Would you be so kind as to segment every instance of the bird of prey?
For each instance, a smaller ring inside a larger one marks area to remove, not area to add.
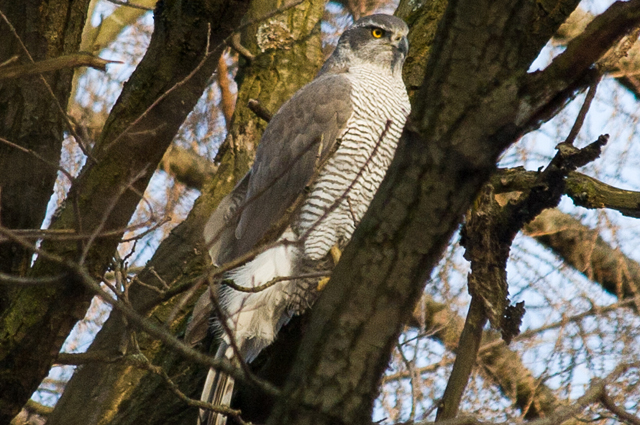
[[[342,34],[333,53],[327,60],[314,80],[298,91],[271,119],[261,139],[252,168],[213,213],[205,229],[205,237],[214,265],[221,265],[245,256],[251,260],[225,274],[221,284],[203,294],[197,303],[186,337],[187,342],[195,343],[207,332],[213,302],[219,302],[218,320],[222,335],[217,357],[238,361],[238,355],[250,363],[263,348],[272,343],[278,331],[292,316],[305,310],[317,297],[319,279],[311,273],[331,269],[365,213],[393,158],[399,138],[411,108],[401,72],[408,49],[408,27],[401,19],[387,15],[372,15],[358,20]],[[228,405],[233,391],[233,379],[225,374],[211,369],[201,399],[216,404]],[[201,410],[198,423],[225,425],[226,416]],[[240,292],[237,287],[254,288],[261,285],[269,287],[257,292]],[[236,289],[223,284],[232,280]]]

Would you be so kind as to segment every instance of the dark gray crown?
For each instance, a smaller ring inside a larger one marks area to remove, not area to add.
[[[402,68],[408,48],[407,36],[409,29],[404,21],[394,16],[378,14],[364,17],[357,21],[342,34],[333,53],[325,63],[320,73],[331,72],[344,72],[351,66],[358,64],[369,64],[389,69],[393,72]],[[374,37],[374,30],[382,30],[382,36],[378,38]]]

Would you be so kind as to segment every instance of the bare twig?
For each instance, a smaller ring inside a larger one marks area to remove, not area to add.
[[[4,138],[0,137],[0,142],[4,143],[14,148],[31,155],[38,159],[47,165],[58,170],[72,183],[74,182],[73,176],[65,169],[58,164],[53,163],[40,155],[36,152],[30,149],[23,147],[8,140]]]
[[[81,284],[100,297],[114,308],[120,312],[134,325],[138,327],[151,336],[158,339],[164,343],[166,347],[180,354],[188,360],[210,367],[221,370],[236,379],[251,383],[264,392],[274,397],[279,397],[282,392],[271,384],[255,376],[247,377],[246,372],[233,366],[230,362],[220,359],[215,359],[189,347],[164,328],[160,327],[141,315],[128,304],[109,295],[83,266],[55,254],[50,253],[34,246],[24,239],[16,235],[8,229],[0,227],[0,233],[45,259],[59,264],[73,274]]]
[[[122,64],[124,62],[104,59],[87,53],[82,52],[49,59],[25,65],[18,65],[14,66],[0,67],[0,80],[45,73],[68,68],[84,67],[85,66],[94,68],[99,70],[106,71],[106,65],[111,64]]]
[[[239,416],[241,412],[223,405],[215,405],[197,400],[192,399],[185,395],[167,374],[162,367],[153,365],[144,355],[139,352],[125,356],[120,354],[114,354],[113,352],[97,351],[96,352],[74,353],[60,353],[53,364],[62,365],[81,365],[89,363],[111,363],[122,362],[129,365],[152,372],[162,378],[172,392],[188,405],[204,409],[231,416],[243,423]]]
[[[402,379],[412,378],[414,372],[418,377],[425,373],[429,373],[434,372],[439,368],[443,367],[443,362],[442,360],[439,362],[434,364],[430,364],[426,366],[414,368],[414,371],[407,370],[403,370],[392,374],[383,376],[382,383],[385,384],[391,382],[398,381]]]
[[[7,66],[12,63],[17,61],[19,59],[19,55],[14,55],[0,64],[0,68]]]
[[[327,277],[331,275],[331,271],[325,271],[323,272],[319,272],[304,274],[293,276],[279,276],[272,279],[265,283],[255,287],[245,287],[235,284],[232,280],[228,279],[222,281],[221,284],[228,286],[233,289],[240,292],[251,293],[255,293],[263,291],[276,284],[283,281],[289,281],[299,279],[314,278],[318,278]]]
[[[270,18],[278,14],[288,10],[300,4],[306,0],[297,0],[292,3],[286,5],[262,16],[256,19],[247,22],[237,27],[230,36],[226,38],[214,48],[210,51],[211,33],[211,28],[210,23],[208,28],[207,41],[203,57],[196,67],[184,78],[175,84],[159,97],[148,107],[117,136],[104,148],[105,152],[109,150],[150,112],[156,106],[175,90],[188,82],[205,64],[209,58],[215,54],[226,45],[227,45],[235,34],[256,23]]]
[[[624,422],[629,425],[640,425],[640,418],[631,414],[621,407],[617,405],[604,388],[600,398],[600,402],[604,407],[615,415]]]
[[[167,223],[171,221],[171,217],[164,217],[148,229],[141,233],[133,236],[129,238],[123,239],[120,241],[123,243],[127,242],[136,241],[142,238],[148,234],[153,232],[160,227]],[[140,224],[135,227],[141,227],[147,224]],[[113,230],[109,233],[115,233]],[[127,228],[125,231],[129,231]],[[103,235],[98,235],[101,236]]]
[[[81,137],[77,133],[74,126],[70,120],[64,109],[61,105],[51,87],[44,77],[40,74],[40,79],[46,87],[52,99],[57,106],[60,113],[67,125],[69,131],[73,136],[83,153],[95,163],[95,159],[86,147]],[[12,32],[18,41],[21,47],[33,65],[36,63],[30,53],[24,44],[21,38],[5,14],[0,9],[0,15],[9,27],[11,32]]]
[[[162,367],[154,365],[141,353],[138,353],[134,355],[126,357],[127,363],[135,365],[135,366],[153,373],[162,378],[165,383],[174,394],[182,401],[190,406],[208,410],[228,416],[233,417],[235,421],[241,425],[247,424],[240,417],[241,411],[222,405],[213,405],[213,404],[190,398],[181,391],[178,386],[168,375]]]
[[[121,354],[114,354],[113,352],[97,351],[91,351],[93,352],[77,353],[59,353],[53,364],[64,365],[79,365],[96,362],[107,363],[113,363],[121,360],[125,357]]]
[[[106,0],[110,2],[117,5],[129,7],[142,10],[148,11],[152,11],[155,10],[151,7],[144,6],[132,3],[127,1],[115,0]]]
[[[255,99],[249,99],[247,106],[255,115],[264,120],[268,122],[271,120],[273,115],[265,108],[261,105],[259,101]]]
[[[596,92],[598,85],[601,80],[602,76],[600,74],[591,84],[588,91],[583,104],[569,134],[566,139],[563,143],[567,145],[573,145],[574,142],[579,132],[582,127],[587,114],[590,108],[592,102],[595,97]]]
[[[11,229],[15,234],[29,240],[36,240],[40,239],[45,240],[87,240],[93,238],[97,239],[102,238],[106,238],[120,235],[126,232],[130,232],[143,227],[147,227],[150,223],[140,223],[123,228],[107,231],[103,231],[96,235],[92,234],[78,234],[76,229]],[[152,226],[152,228],[130,238],[122,239],[121,242],[135,241],[141,238],[147,234],[170,221],[170,218],[165,218]],[[0,243],[4,240],[0,237]]]
[[[0,285],[13,285],[28,286],[47,285],[60,283],[64,282],[64,281],[67,276],[66,274],[62,274],[54,276],[46,277],[28,277],[16,276],[0,272]]]
[[[418,397],[420,393],[419,386],[419,375],[416,370],[415,363],[415,355],[413,361],[410,361],[406,356],[401,345],[397,344],[396,348],[399,353],[402,360],[410,375],[410,382],[412,398],[411,403],[411,408],[408,420],[409,423],[413,422],[415,418],[416,409],[416,405],[418,402]]]
[[[198,291],[202,285],[206,282],[206,277],[201,277],[197,279],[195,284],[191,284],[183,285],[183,288],[187,290],[187,292],[184,296],[180,298],[167,317],[165,324],[169,327],[173,322],[182,308],[183,308]],[[162,294],[166,294],[170,289],[168,286]],[[160,277],[156,272],[156,276],[159,280]],[[175,290],[176,288],[172,288]]]

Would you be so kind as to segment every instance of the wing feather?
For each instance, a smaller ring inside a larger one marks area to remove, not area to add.
[[[235,256],[239,256],[247,252],[263,239],[267,233],[287,211],[305,189],[316,172],[317,164],[322,164],[331,153],[353,111],[350,97],[351,83],[345,75],[332,74],[319,77],[297,92],[273,117],[263,135],[250,176],[243,208],[235,233],[237,243],[233,250]]]
[[[210,217],[204,229],[204,238],[214,265],[219,266],[235,258],[234,247],[236,243],[235,233],[235,229],[240,218],[241,210],[239,210],[246,197],[251,174],[250,170],[235,187],[230,194],[223,198],[214,212]]]

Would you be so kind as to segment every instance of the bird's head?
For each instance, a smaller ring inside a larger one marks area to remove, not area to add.
[[[400,72],[408,51],[409,46],[407,41],[408,27],[404,21],[396,17],[389,15],[378,14],[364,17],[357,21],[342,34],[332,55],[325,63],[321,72],[331,71],[338,72],[355,65],[370,64],[391,70],[392,73]]]

